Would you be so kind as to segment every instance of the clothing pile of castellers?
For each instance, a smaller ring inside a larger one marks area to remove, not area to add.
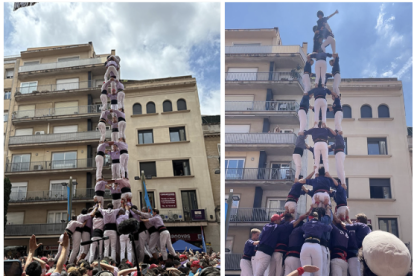
[[[345,158],[345,145],[341,126],[343,115],[339,85],[341,80],[339,62],[334,36],[327,20],[339,12],[338,11],[325,18],[322,11],[318,11],[317,15],[319,19],[313,29],[315,34],[313,53],[308,55],[303,75],[304,93],[298,113],[300,121],[300,128],[292,157],[296,167],[295,181],[288,195],[284,213],[272,215],[270,222],[261,229],[251,229],[251,238],[246,242],[243,256],[240,262],[241,276],[256,276],[311,275],[310,271],[306,271],[300,267],[312,265],[317,267],[319,271],[312,271],[314,276],[360,276],[362,272],[358,252],[365,243],[363,239],[371,233],[371,228],[367,224],[367,218],[365,214],[358,214],[354,223],[349,218],[349,210],[347,204],[347,199],[344,164]],[[305,149],[313,153],[314,161],[314,170],[304,179],[300,174],[302,166],[302,156]],[[296,212],[297,202],[300,196],[306,194],[312,197],[312,205],[307,213],[299,217]],[[328,109],[334,112],[335,123],[334,130],[326,126],[326,113],[328,108],[326,94],[332,95],[333,104]],[[329,173],[328,151],[334,151],[336,164],[337,179],[332,178]],[[311,129],[305,130],[308,126],[307,113],[310,108],[314,111],[314,124]],[[327,77],[334,77],[332,93],[326,86]],[[332,67],[332,74],[326,74],[327,67],[326,62],[326,57],[334,57],[329,62]],[[406,275],[407,271],[402,274],[383,269],[380,275]],[[306,139],[309,134],[313,138],[313,147],[306,144]],[[336,210],[331,210],[331,196],[336,201]],[[371,252],[364,252],[367,258],[370,253],[371,259],[376,259],[375,254]],[[315,99],[314,106],[309,106],[309,101],[312,95]],[[330,44],[333,54],[326,53],[326,48]],[[336,139],[334,144],[328,145],[329,137]],[[382,261],[389,264],[388,258],[394,258],[386,255]],[[315,74],[312,74],[313,59],[315,59]],[[313,89],[311,82],[312,76],[316,76]],[[304,185],[313,186],[308,190]],[[379,267],[385,267],[380,262]],[[395,239],[403,244],[401,240]]]
[[[101,92],[102,109],[98,127],[101,135],[95,159],[96,165],[96,180],[94,201],[95,206],[88,209],[83,209],[80,215],[72,217],[65,230],[72,242],[72,250],[70,255],[68,250],[65,262],[73,263],[77,260],[84,259],[92,263],[99,257],[108,257],[119,263],[125,259],[132,263],[135,262],[132,245],[128,235],[120,235],[117,228],[121,223],[130,218],[136,219],[139,223],[139,232],[134,235],[139,264],[143,262],[145,255],[158,261],[160,251],[162,256],[161,262],[165,262],[169,255],[176,256],[175,250],[172,246],[170,235],[157,209],[150,210],[146,206],[140,210],[131,203],[132,197],[131,188],[128,176],[128,148],[125,135],[126,124],[124,106],[125,91],[124,86],[120,81],[120,57],[109,55],[105,63],[106,71]],[[103,180],[102,171],[106,155],[110,155],[111,163],[112,179]],[[90,245],[79,245],[84,241],[101,239],[103,237],[110,237],[99,244],[99,249],[96,241]],[[109,189],[112,197],[111,203],[104,205],[105,190]],[[112,126],[111,141],[106,141],[106,125]],[[60,245],[56,259],[60,257],[61,247]],[[108,99],[110,99],[110,109],[108,109]],[[60,241],[64,240],[61,234]],[[168,255],[166,248],[170,251]]]

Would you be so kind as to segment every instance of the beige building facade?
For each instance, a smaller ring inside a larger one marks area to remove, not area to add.
[[[30,48],[13,57],[5,57],[5,102],[4,107],[5,145],[5,176],[12,182],[12,192],[8,212],[8,224],[5,233],[5,246],[25,246],[30,235],[35,234],[44,245],[42,250],[47,253],[57,252],[56,240],[64,230],[67,217],[67,190],[61,183],[68,183],[70,176],[77,184],[73,190],[72,213],[78,215],[83,208],[92,206],[95,182],[95,155],[100,135],[96,128],[100,114],[100,92],[105,70],[104,63],[108,54],[116,54],[114,49],[110,53],[99,55],[95,54],[92,42],[88,44]],[[214,250],[219,250],[218,229],[203,134],[196,80],[190,76],[139,81],[124,81],[126,95],[125,108],[127,123],[126,137],[129,148],[129,174],[133,195],[133,203],[140,207],[140,195],[142,184],[134,179],[143,168],[150,176],[146,183],[153,204],[164,216],[166,225],[170,230],[173,240],[182,239],[201,246],[201,226],[204,230],[207,243],[211,241]],[[110,161],[106,161],[103,172],[105,178],[111,178]],[[111,201],[109,191],[106,195],[106,203]],[[111,139],[109,126],[106,139]]]
[[[256,29],[226,30],[226,108],[226,138],[225,167],[223,171],[226,181],[226,199],[231,188],[239,200],[233,202],[228,235],[226,241],[226,275],[240,275],[239,261],[243,253],[244,245],[250,234],[250,229],[263,227],[274,213],[284,211],[284,204],[293,181],[296,169],[292,157],[299,126],[297,113],[303,93],[303,84],[301,78],[307,54],[310,50],[307,44],[286,46],[282,44],[278,29]],[[352,217],[361,212],[366,213],[374,229],[380,229],[394,233],[409,246],[411,242],[412,192],[410,163],[407,143],[405,113],[401,82],[396,79],[343,79],[341,84],[342,104],[349,107],[342,123],[344,134],[347,143],[347,158],[345,162],[345,171],[349,186],[349,196],[348,203]],[[305,150],[302,160],[301,175],[306,176],[313,166],[312,154]],[[310,197],[301,196],[298,202],[298,212],[303,214],[311,202]],[[361,118],[361,107],[365,104],[371,105],[372,118]],[[335,157],[329,155],[331,175],[336,176]],[[308,126],[313,126],[313,111],[308,111]],[[329,127],[334,128],[334,120],[329,118],[327,122]],[[306,143],[313,145],[310,137]],[[332,83],[328,81],[328,88],[332,88]],[[328,104],[332,104],[332,100],[328,97]],[[384,115],[388,107],[388,116]]]

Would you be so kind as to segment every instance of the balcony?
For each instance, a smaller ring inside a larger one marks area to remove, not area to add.
[[[243,254],[228,254],[227,251],[228,250],[226,247],[225,262],[225,270],[228,271],[241,271],[240,266],[240,261],[242,258]]]
[[[246,45],[246,46],[241,45],[239,46],[226,46],[225,49],[226,58],[226,62],[243,62],[241,63],[250,62],[266,62],[273,61],[277,63],[279,68],[294,68],[299,64],[303,69],[306,59],[306,54],[299,45],[287,46],[280,45],[278,46],[250,46]]]
[[[44,134],[21,136],[16,136],[10,137],[9,142],[9,149],[17,149],[35,147],[43,147],[55,145],[62,146],[62,143],[74,145],[78,145],[88,143],[88,144],[93,143],[97,145],[100,138],[100,131],[87,131],[85,132],[64,133],[50,134]],[[110,139],[111,135],[111,131],[107,130],[106,133],[106,138]]]
[[[33,234],[37,236],[48,235],[56,235],[60,236],[63,233],[66,228],[66,223],[58,223],[56,224],[15,224],[7,225],[5,231],[5,236],[29,236],[33,235]]]
[[[226,150],[235,151],[244,151],[251,150],[258,151],[260,150],[265,151],[269,154],[287,155],[291,155],[294,149],[297,136],[293,133],[226,133],[225,136]]]
[[[16,88],[15,99],[19,102],[27,100],[33,101],[35,97],[40,97],[39,101],[44,99],[43,98],[67,95],[73,96],[74,95],[85,95],[86,92],[97,98],[99,97],[101,92],[100,89],[103,83],[94,79],[89,81],[83,81],[70,83],[56,84],[36,85],[21,87]]]
[[[226,182],[234,184],[240,183],[241,184],[246,184],[246,182],[254,184],[267,184],[284,183],[286,184],[293,183],[295,174],[295,170],[290,168],[227,168],[225,171],[225,178]]]
[[[61,108],[53,108],[43,109],[27,110],[17,111],[13,112],[12,117],[12,122],[14,125],[22,123],[32,123],[35,121],[58,121],[63,120],[78,119],[95,117],[99,117],[101,112],[101,105],[86,105],[84,106],[80,106]]]
[[[67,192],[65,187],[62,191],[54,191],[50,190],[40,191],[13,192],[10,195],[10,204],[15,204],[15,205],[27,203],[32,203],[39,202],[37,203],[48,202],[53,203],[59,201],[67,201]],[[94,197],[95,193],[95,188],[75,188],[72,200],[76,201],[80,201],[85,200],[90,201]],[[105,194],[105,198],[110,199],[112,198],[108,189]]]
[[[290,72],[284,71],[286,72],[226,72],[226,80],[225,78],[226,88],[241,90],[239,89],[249,89],[247,90],[263,88],[264,89],[272,88],[277,95],[302,95],[304,90],[304,86],[300,74],[294,71]]]
[[[26,77],[33,76],[33,74],[45,73],[54,74],[58,72],[68,73],[68,70],[77,70],[77,72],[82,71],[90,71],[99,67],[100,71],[105,70],[104,64],[106,60],[106,57],[100,57],[96,58],[80,59],[78,60],[66,61],[51,63],[44,63],[29,65],[20,66],[18,71],[20,79]]]
[[[285,209],[269,208],[232,208],[230,212],[230,223],[248,223],[265,222],[269,222],[273,214],[281,214],[285,212]]]
[[[297,113],[299,109],[299,104],[294,101],[226,101],[225,104],[226,117],[251,118],[252,115],[256,116],[269,118],[271,124],[299,124],[299,121]]]
[[[187,210],[179,209],[167,210],[163,209],[160,214],[160,215],[164,222],[166,226],[190,226],[194,225],[203,226],[207,226],[208,217],[207,214],[207,209]]]
[[[85,159],[63,160],[44,161],[11,163],[6,163],[5,174],[6,176],[15,175],[46,174],[67,172],[94,171],[96,170],[95,158],[89,158]],[[104,164],[104,169],[109,169],[108,163]]]

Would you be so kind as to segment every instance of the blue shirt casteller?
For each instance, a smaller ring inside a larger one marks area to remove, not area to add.
[[[327,225],[320,221],[314,219],[307,222],[302,226],[302,231],[303,229],[305,239],[310,237],[314,238],[321,239],[324,232],[329,232],[333,229],[331,225]]]
[[[255,256],[255,247],[254,243],[253,245],[254,241],[250,239],[246,241],[244,249],[244,254],[243,259],[251,260],[251,257],[254,256]]]
[[[258,251],[262,251],[264,253],[268,255],[272,255],[276,246],[277,240],[276,230],[278,226],[278,225],[272,222],[270,223],[269,223],[264,226],[260,236],[260,242],[258,247]]]
[[[358,248],[361,248],[363,240],[367,234],[368,235],[371,231],[371,230],[366,224],[359,222],[354,222],[353,224],[347,225],[346,226],[347,230],[355,230]]]

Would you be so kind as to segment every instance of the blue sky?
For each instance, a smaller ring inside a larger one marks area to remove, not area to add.
[[[189,75],[196,77],[197,81],[202,114],[220,114],[220,3],[146,3],[88,2],[79,3],[59,2],[53,3],[41,2],[33,6],[19,9],[13,12],[13,2],[4,3],[4,55],[16,55],[30,47],[76,44],[83,44],[92,41],[97,54],[110,53],[110,49],[116,49],[116,53],[120,56],[122,69],[121,78],[138,80]]]
[[[332,3],[326,2],[324,3],[226,3],[225,10],[225,29],[262,28],[269,28],[278,27],[280,32],[283,45],[302,45],[302,42],[308,42],[308,49],[312,50],[313,44],[313,35],[312,28],[317,22],[316,12],[321,9],[327,17],[338,9],[339,13],[332,17],[329,22],[337,43],[337,51],[341,57],[341,78],[379,77],[396,77],[402,81],[404,94],[407,126],[412,126],[412,3]]]

